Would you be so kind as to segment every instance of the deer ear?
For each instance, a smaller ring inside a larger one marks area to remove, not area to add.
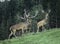
[[[44,13],[44,10],[42,10],[42,13]]]
[[[26,9],[23,10],[26,11]]]
[[[51,12],[50,8],[49,10],[49,14]]]

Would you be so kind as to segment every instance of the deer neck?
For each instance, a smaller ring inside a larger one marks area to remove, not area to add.
[[[30,24],[28,21],[24,22],[28,25]]]
[[[48,12],[45,17],[45,21],[49,20],[48,19]]]

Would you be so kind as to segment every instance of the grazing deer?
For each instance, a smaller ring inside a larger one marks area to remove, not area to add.
[[[37,32],[38,32],[40,27],[42,27],[42,29],[46,28],[44,26],[47,24],[48,16],[51,10],[48,10],[48,12],[46,12],[43,10],[42,9],[42,13],[45,13],[46,17],[45,15],[45,18],[37,23],[37,29],[38,27]]]
[[[19,17],[22,19],[27,20],[25,22],[21,22],[10,27],[11,34],[10,32],[9,39],[13,34],[16,38],[15,32],[16,33],[17,30],[22,30],[22,32],[23,34],[25,29],[26,30],[30,28],[29,26],[31,25],[31,20],[29,19],[36,17],[38,13],[38,11],[34,12],[36,13],[35,16],[31,16],[30,18],[30,13],[27,14],[25,8],[24,10],[25,14],[24,12],[24,17]]]

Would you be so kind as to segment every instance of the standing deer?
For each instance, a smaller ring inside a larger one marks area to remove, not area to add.
[[[9,35],[9,39],[13,34],[16,38],[16,34],[15,36],[17,30],[22,30],[22,32],[23,34],[25,29],[26,30],[30,28],[29,25],[31,25],[31,20],[29,19],[36,17],[38,13],[38,11],[35,11],[35,16],[31,16],[30,18],[30,13],[26,14],[26,9],[24,9],[24,13],[25,11],[24,16],[25,17],[19,17],[22,19],[27,20],[25,22],[21,22],[17,24],[11,26],[10,29],[11,33]]]
[[[43,10],[42,9],[42,13],[45,13],[45,18],[37,23],[37,29],[38,27],[37,32],[38,32],[40,27],[42,27],[42,29],[46,28],[44,26],[47,24],[48,16],[51,10],[48,10],[48,12],[46,12]]]

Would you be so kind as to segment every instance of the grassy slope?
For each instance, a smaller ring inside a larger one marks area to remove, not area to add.
[[[26,34],[21,37],[15,38],[8,40],[0,41],[0,44],[60,44],[60,29],[56,30],[57,29],[52,29],[54,30],[51,30],[43,32],[36,33],[35,35],[30,34]]]

